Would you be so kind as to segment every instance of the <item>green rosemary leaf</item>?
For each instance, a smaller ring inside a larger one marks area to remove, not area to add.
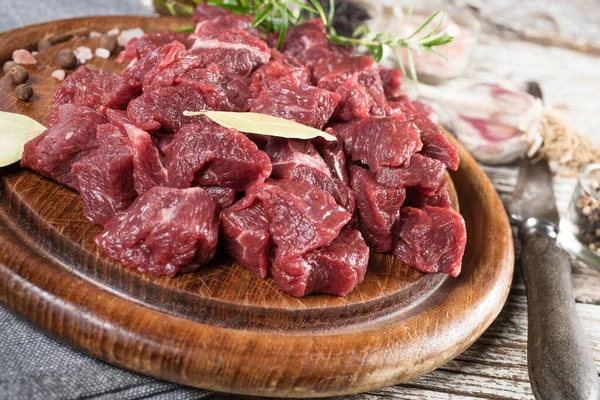
[[[288,27],[288,23],[289,23],[288,19],[287,6],[284,4],[280,4],[281,16],[281,26],[279,31],[279,35],[277,44],[277,48],[280,50],[284,42]]]
[[[194,26],[184,26],[186,27],[173,28],[172,30],[176,32],[186,33],[190,33],[194,32]]]
[[[406,40],[410,40],[414,37],[420,32],[435,18],[439,15],[442,10],[440,9],[439,9],[435,12],[422,23]]]
[[[269,17],[273,10],[274,6],[273,3],[269,4],[256,14],[251,27],[255,28],[259,26],[267,17]]]
[[[328,24],[328,20],[326,16],[323,8],[320,3],[316,0],[309,0],[312,4],[315,9],[322,20],[324,25],[327,26]]]

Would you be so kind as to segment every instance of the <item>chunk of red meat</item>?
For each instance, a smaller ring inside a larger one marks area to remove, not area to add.
[[[156,33],[146,34],[140,38],[132,38],[127,44],[124,50],[119,55],[115,61],[121,63],[128,59],[136,58],[140,59],[158,48],[168,44],[174,41],[180,42],[186,48],[190,48],[194,41],[190,39],[184,33],[167,30]]]
[[[130,124],[124,126],[131,143],[134,168],[134,184],[136,192],[141,195],[155,186],[161,186],[165,184],[167,179],[167,173],[161,161],[160,154],[153,141],[151,136],[146,132]]]
[[[219,7],[209,5],[200,1],[190,15],[195,23],[207,20],[211,20],[222,16],[235,15],[232,11]]]
[[[246,196],[250,199],[257,199],[261,201],[268,217],[270,225],[270,232],[273,243],[277,246],[277,256],[281,259],[289,257],[295,257],[331,243],[352,216],[342,207],[338,205],[332,196],[316,187],[305,182],[296,182],[289,180],[278,180],[264,183],[251,187],[248,191]]]
[[[83,65],[67,78],[55,93],[53,99],[53,105],[54,109],[63,104],[72,103],[77,104],[98,110],[102,112],[108,108],[125,108],[130,101],[141,93],[141,86],[139,82],[133,79],[116,74],[106,74],[100,70],[91,70]]]
[[[426,206],[421,209],[407,207],[402,209],[401,218],[393,250],[393,254],[406,264],[424,273],[445,273],[457,277],[461,270],[461,263],[466,244],[466,229],[462,217],[452,209]]]
[[[200,186],[213,198],[221,210],[225,209],[233,205],[236,201],[236,191],[230,188],[215,186]]]
[[[219,220],[214,200],[201,188],[180,189],[161,187],[154,187],[136,199],[128,209],[114,217],[105,225],[106,231],[95,238],[97,245],[110,257],[120,261],[127,267],[155,275],[164,275],[173,276],[180,272],[189,272],[207,264],[213,257],[216,250],[219,226]]]
[[[98,139],[101,144],[100,147],[81,159],[72,166],[72,170],[76,177],[79,191],[81,196],[84,215],[92,222],[99,225],[104,225],[117,213],[124,210],[138,197],[134,187],[134,168],[132,154],[128,141],[114,124],[106,124],[98,127]]]
[[[281,78],[288,76],[293,76],[297,78],[301,85],[311,85],[311,77],[309,69],[303,66],[291,65],[282,59],[281,61],[272,61],[258,68],[251,76],[251,84],[250,89],[254,97],[257,97],[263,89],[268,87]]]
[[[389,106],[385,97],[384,90],[377,63],[369,56],[345,56],[323,59],[316,65],[313,72],[319,87],[339,94],[341,98],[340,102],[334,114],[335,117],[348,121],[360,118],[366,118],[370,115],[381,116],[388,114]]]
[[[59,89],[56,90],[53,96],[52,105],[54,111],[63,104],[68,104],[74,102],[75,97],[84,86],[91,81],[107,75],[102,70],[98,69],[90,69],[86,66],[80,66],[72,73],[68,75],[62,83]]]
[[[415,153],[410,160],[410,164],[399,167],[383,167],[377,174],[377,181],[388,186],[398,188],[413,188],[427,195],[430,195],[437,191],[443,180],[446,167],[441,161],[420,155]]]
[[[311,142],[306,140],[278,138],[274,137],[269,137],[266,145],[263,150],[269,156],[272,166],[272,172],[271,177],[275,179],[290,179],[293,169],[299,165],[303,165],[320,171],[327,175],[331,175],[329,169]]]
[[[251,98],[250,87],[250,82],[249,78],[242,77],[221,71],[216,64],[209,64],[207,67],[191,69],[176,79],[176,83],[193,83],[203,91],[203,95],[208,107],[219,109],[230,109],[234,111],[248,111]]]
[[[244,198],[222,212],[221,217],[221,233],[227,253],[239,264],[261,278],[267,278],[269,271],[269,261],[272,245],[269,230],[269,221],[262,203],[252,198]]]
[[[398,220],[400,216],[400,209],[405,199],[406,193],[403,188],[392,188],[377,182],[374,175],[369,171],[358,166],[349,166],[349,172],[351,185],[356,194],[356,202],[361,224],[360,227],[366,241],[375,252],[382,253],[390,251],[393,244],[392,229],[394,225]]]
[[[332,195],[338,204],[347,209],[350,214],[354,214],[355,204],[354,193],[340,180],[331,176],[331,172],[313,145],[310,141],[278,138],[269,138],[268,142],[264,149],[269,156],[274,169],[270,178],[279,179],[290,179],[296,181],[303,181],[311,184]]]
[[[189,51],[199,56],[201,66],[206,66],[211,63],[217,64],[223,71],[242,76],[249,76],[252,71],[269,61],[270,57],[270,52],[266,43],[260,39],[244,31],[238,30],[228,30],[198,37]]]
[[[168,172],[168,186],[184,188],[196,183],[202,185],[227,187],[238,190],[245,190],[250,186],[264,181],[271,174],[271,165],[268,156],[243,134],[234,129],[229,129],[208,121],[203,124],[188,124],[178,132],[165,158]]]
[[[412,102],[403,95],[396,105],[406,116],[407,120],[416,124],[421,131],[421,139],[423,143],[421,154],[428,157],[442,161],[450,170],[457,170],[460,162],[458,151],[449,141],[436,123],[430,119],[428,106],[418,102]]]
[[[354,287],[363,281],[369,258],[369,249],[362,238],[361,234],[355,230],[342,231],[330,244],[295,258],[275,258],[271,270],[273,278],[280,289],[293,296],[300,297],[312,293],[324,293],[344,296],[352,291]]]
[[[334,177],[338,179],[346,185],[350,184],[349,183],[346,165],[346,159],[343,148],[343,144],[338,141],[332,142],[316,139],[312,142],[314,142],[317,149],[326,164],[329,168],[332,177]]]
[[[139,80],[142,84],[144,92],[146,93],[159,88],[173,86],[176,79],[187,71],[200,65],[200,59],[195,55],[188,52],[183,44],[177,41],[174,41],[157,48],[148,53],[136,63],[126,68],[121,76],[131,79]]]
[[[407,196],[404,205],[409,207],[422,208],[427,205],[437,207],[447,208],[451,207],[451,200],[447,188],[446,182],[442,180],[442,183],[434,193],[430,194],[425,194],[419,191],[410,189],[407,190]]]
[[[403,121],[399,118],[390,117],[370,118],[347,123],[332,125],[331,132],[343,142],[346,156],[355,161],[360,161],[368,165],[376,173],[381,167],[388,166],[394,167],[400,166],[409,161],[413,154],[421,150],[422,144],[419,135],[419,130],[415,124]]]
[[[98,126],[109,122],[106,118],[95,111],[89,108],[73,104],[65,104],[59,108],[53,118],[55,122],[52,126],[39,136],[26,143],[20,166],[32,169],[39,173],[71,188],[77,190],[77,181],[71,166],[98,147],[96,132]]]
[[[398,69],[390,69],[382,67],[379,70],[379,72],[382,82],[385,95],[386,98],[392,100],[397,98],[401,96],[402,71]]]
[[[254,36],[259,37],[259,33],[257,29],[252,27],[254,17],[247,15],[239,15],[231,13],[231,14],[216,16],[207,20],[200,21],[196,24],[194,32],[191,36],[191,38],[218,33],[224,30],[238,30],[247,32]]]
[[[144,94],[130,102],[127,111],[128,115],[136,126],[146,131],[153,131],[162,128],[168,132],[176,132],[183,126],[190,123],[203,121],[202,116],[184,116],[183,111],[197,111],[210,109],[204,99],[202,88],[192,84],[181,84],[173,87],[163,87]],[[217,108],[217,110],[226,111],[232,111],[227,108],[227,104],[224,104],[224,109]]]
[[[350,54],[352,49],[343,47],[335,44],[327,38],[325,28],[321,19],[317,18],[296,26],[292,26],[287,32],[282,48],[282,52],[287,55],[297,58],[303,62],[307,67],[312,68],[322,59],[333,57],[340,54]]]
[[[348,186],[338,179],[332,177],[317,169],[303,165],[297,165],[291,172],[290,177],[282,177],[284,178],[293,180],[298,182],[303,181],[315,186],[328,193],[331,194],[338,204],[345,208],[351,215],[354,214],[355,208],[355,194]]]
[[[276,116],[297,122],[306,125],[321,129],[331,116],[339,100],[339,95],[315,87],[303,84],[294,76],[287,76],[277,80],[262,90],[250,107],[250,111]]]

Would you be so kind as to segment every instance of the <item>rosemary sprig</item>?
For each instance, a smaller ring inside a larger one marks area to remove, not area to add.
[[[377,62],[381,62],[386,47],[391,50],[404,74],[416,81],[417,79],[412,51],[418,54],[424,51],[430,52],[442,57],[447,58],[436,51],[435,47],[443,45],[452,41],[454,37],[448,36],[442,28],[447,15],[439,9],[430,16],[411,34],[407,37],[401,37],[388,33],[374,33],[366,26],[361,26],[354,31],[351,37],[339,36],[333,27],[332,21],[335,12],[334,5],[334,0],[329,0],[328,13],[317,0],[206,0],[207,4],[218,7],[228,9],[236,13],[254,16],[252,27],[260,28],[267,34],[278,32],[277,48],[281,47],[290,26],[301,24],[308,19],[316,17],[321,19],[327,30],[327,35],[330,40],[341,45],[351,45],[358,46],[367,50]],[[192,7],[182,3],[178,0],[158,0],[159,4],[163,5],[174,15],[191,13]],[[407,49],[406,58],[408,65],[408,75],[399,51],[402,47]],[[406,18],[402,23],[402,27],[412,15],[413,8],[411,4]],[[437,24],[427,32],[428,27],[437,19]],[[203,0],[191,0],[197,4]],[[186,32],[190,28],[183,28]]]

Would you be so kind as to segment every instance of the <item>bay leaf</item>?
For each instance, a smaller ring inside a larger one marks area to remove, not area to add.
[[[47,128],[29,117],[19,114],[0,111],[0,167],[7,166],[20,160],[23,152],[24,146],[27,142],[43,133]]]
[[[286,119],[265,114],[249,112],[202,111],[183,111],[184,116],[192,116],[205,115],[216,123],[227,128],[231,128],[236,129],[241,132],[272,136],[293,139],[311,139],[319,136],[329,141],[337,141],[336,137],[323,131]]]

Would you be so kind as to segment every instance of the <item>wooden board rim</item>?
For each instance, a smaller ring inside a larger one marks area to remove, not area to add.
[[[499,313],[506,299],[512,278],[514,257],[511,230],[501,202],[492,184],[465,149],[454,141],[460,151],[462,161],[460,169],[452,176],[460,196],[462,213],[481,233],[484,246],[476,258],[483,269],[480,273],[462,274],[449,296],[435,308],[401,322],[360,332],[308,336],[247,331],[206,325],[153,310],[97,286],[85,278],[68,272],[57,261],[41,257],[35,243],[19,242],[11,226],[0,227],[0,301],[38,326],[87,353],[113,364],[159,378],[207,389],[238,394],[289,397],[307,396],[320,397],[361,392],[401,382],[430,371],[459,354],[480,336]],[[0,45],[33,29],[45,29],[59,23],[75,25],[85,21],[87,26],[115,26],[119,20],[150,17],[100,17],[58,21],[14,30],[0,35]],[[323,366],[319,374],[302,375],[297,368],[308,361]],[[223,354],[234,352],[239,348],[252,349],[245,357],[229,358],[227,368],[222,366]],[[360,369],[346,361],[362,353],[363,361]],[[471,307],[457,308],[455,303],[467,297]],[[273,354],[271,348],[290,348],[289,354]],[[416,331],[423,334],[417,342],[411,337]],[[274,368],[285,358],[288,363],[282,368]],[[4,58],[9,47],[0,46]],[[473,202],[484,208],[468,207]],[[169,19],[173,25],[181,23],[176,19]],[[445,320],[447,324],[439,326],[436,321]],[[435,320],[435,330],[427,330]]]

